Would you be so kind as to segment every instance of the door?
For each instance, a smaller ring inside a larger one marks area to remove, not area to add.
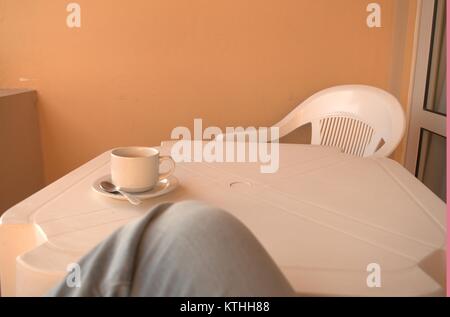
[[[446,117],[447,113],[446,96],[446,0],[422,0],[419,4],[419,21],[417,51],[412,98],[411,114],[406,156],[406,167],[440,198],[446,202]]]

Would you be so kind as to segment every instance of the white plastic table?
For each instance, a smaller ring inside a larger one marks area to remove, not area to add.
[[[126,202],[100,196],[91,189],[91,183],[109,172],[109,152],[103,154],[84,165],[7,211],[0,220],[0,266],[2,293],[8,296],[42,295],[66,275],[67,265],[76,261],[115,230],[143,214],[152,206],[164,201],[201,200],[222,208],[236,216],[252,231],[274,259],[299,295],[405,296],[444,295],[445,271],[446,205],[401,166],[390,159],[378,158],[356,158],[341,153],[336,149],[305,145],[280,145],[280,168],[277,174],[260,174],[259,164],[178,163],[175,175],[180,180],[180,187],[168,195],[147,201],[137,208]],[[380,264],[381,272],[381,288],[369,288],[367,282],[367,266],[372,263]]]

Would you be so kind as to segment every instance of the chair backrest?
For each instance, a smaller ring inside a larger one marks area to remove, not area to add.
[[[299,127],[309,123],[313,126],[311,144],[340,147],[346,153],[358,156],[380,156],[387,157],[394,151],[400,142],[405,132],[405,117],[401,106],[395,97],[383,90],[373,87],[361,85],[346,85],[333,87],[316,93],[302,103],[275,126],[280,128],[280,137],[285,136]]]

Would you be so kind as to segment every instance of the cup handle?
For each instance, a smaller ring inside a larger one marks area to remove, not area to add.
[[[160,174],[159,179],[160,180],[168,178],[171,174],[172,175],[175,170],[176,163],[175,162],[170,156],[161,156],[159,159],[160,166],[163,161],[167,161],[171,162],[171,167],[168,172],[167,172]]]

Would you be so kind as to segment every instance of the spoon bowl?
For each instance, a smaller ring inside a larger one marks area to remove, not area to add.
[[[116,194],[118,193],[125,197],[131,204],[135,205],[139,205],[143,202],[141,200],[133,195],[120,190],[121,189],[110,182],[106,181],[101,181],[100,186],[104,191],[109,193]]]

